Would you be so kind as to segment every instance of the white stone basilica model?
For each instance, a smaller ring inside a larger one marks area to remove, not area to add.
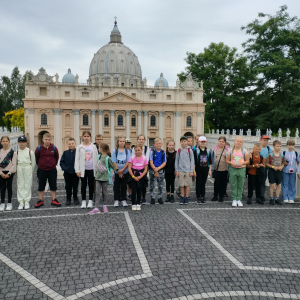
[[[146,78],[142,79],[142,71],[137,57],[132,50],[123,44],[121,35],[116,22],[110,36],[110,42],[98,50],[91,61],[87,83],[79,83],[79,77],[72,74],[70,68],[60,83],[58,73],[54,76],[49,76],[43,67],[31,80],[26,79],[24,104],[25,112],[25,129],[31,150],[41,143],[42,135],[46,132],[52,133],[53,141],[61,153],[66,150],[69,137],[74,137],[79,145],[82,131],[91,130],[93,141],[97,133],[102,134],[106,143],[113,149],[119,136],[129,137],[135,145],[137,135],[144,133],[147,144],[151,146],[156,137],[160,137],[164,144],[169,138],[174,138],[178,147],[180,136],[186,133],[193,134],[204,132],[204,117],[205,105],[203,101],[203,86],[194,81],[192,77],[188,76],[185,82],[180,83],[177,79],[175,87],[169,87],[168,82],[161,73],[154,86],[148,86]]]

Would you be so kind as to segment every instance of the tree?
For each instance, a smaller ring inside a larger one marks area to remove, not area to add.
[[[259,13],[257,19],[242,28],[247,34],[251,36],[243,45],[254,72],[258,75],[257,86],[257,95],[253,111],[256,115],[255,120],[257,124],[256,128],[270,128],[274,129],[290,127],[288,128],[294,128],[300,125],[300,25],[297,17],[290,17],[287,11],[287,7],[285,4],[274,16],[267,14]]]
[[[25,86],[26,74],[28,73],[29,78],[34,74],[30,71],[26,71],[25,75],[21,75],[18,67],[15,67],[12,72],[11,77],[5,76],[1,76],[0,81],[0,117],[3,117],[6,112],[23,107],[23,102],[22,100],[25,96]]]
[[[247,62],[247,58],[238,54],[236,48],[231,48],[223,43],[211,43],[204,51],[198,54],[187,52],[187,56],[185,60],[188,65],[185,72],[178,74],[180,80],[183,81],[188,73],[191,73],[194,79],[199,82],[203,79],[204,93],[204,101],[206,104],[206,113],[205,115],[210,127],[215,128],[244,128],[253,122],[248,116],[251,102],[256,92],[252,88],[256,78]]]
[[[25,131],[24,118],[24,110],[21,106],[19,109],[7,112],[3,118],[5,125],[8,129],[10,131],[11,131],[11,127],[19,127],[23,132]]]

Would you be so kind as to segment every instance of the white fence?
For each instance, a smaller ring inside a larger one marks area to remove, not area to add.
[[[218,130],[216,131],[211,131],[214,133],[206,133],[205,135],[207,139],[207,145],[208,149],[212,149],[216,144],[217,146],[218,138],[221,136],[225,136],[227,142],[231,144],[229,145],[232,147],[234,143],[234,141],[237,136],[236,132],[232,132],[236,134],[230,134],[229,130],[227,130],[225,134],[223,130],[220,131]],[[284,137],[281,136],[277,137],[271,136],[272,132],[271,133],[267,130],[269,138],[270,136],[269,146],[273,148],[273,140],[277,140],[281,141],[282,145],[282,151],[286,151],[288,149],[287,148],[286,144],[287,140],[295,140],[296,145],[295,146],[295,151],[297,151],[299,155],[300,153],[300,139],[296,130],[296,137],[292,137],[288,136]],[[250,136],[248,131],[248,135],[243,135],[241,131],[239,135],[242,136],[244,141],[243,146],[243,147],[249,151],[252,149],[255,143],[259,142],[260,138],[260,135],[258,136]],[[300,200],[300,181],[297,177],[296,185],[297,193],[296,198]],[[279,130],[279,134],[280,136],[280,132]],[[260,134],[260,130],[259,133]]]

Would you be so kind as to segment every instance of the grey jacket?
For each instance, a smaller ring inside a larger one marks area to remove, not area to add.
[[[181,147],[179,152],[179,149],[176,154],[175,163],[175,171],[184,172],[193,172],[194,170],[194,156],[193,151],[190,147],[190,153],[189,155],[188,148],[184,149],[184,151]],[[180,151],[180,155],[179,153]]]

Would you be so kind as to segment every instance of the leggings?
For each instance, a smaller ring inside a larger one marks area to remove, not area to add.
[[[100,206],[100,195],[101,189],[102,187],[102,191],[103,205],[107,205],[107,201],[108,191],[107,192],[108,185],[108,181],[96,181],[96,192],[95,201],[95,205],[96,207],[96,202],[98,202]]]
[[[81,190],[82,200],[86,200],[86,191],[87,183],[88,181],[89,191],[89,200],[93,200],[94,184],[94,171],[92,170],[85,170],[85,174],[84,177],[81,177]]]
[[[173,173],[166,173],[165,176],[166,185],[166,189],[167,193],[175,194],[174,193],[175,178],[175,174]]]
[[[1,203],[4,203],[5,201],[5,196],[6,190],[7,188],[8,194],[8,203],[11,203],[12,197],[12,183],[14,174],[11,174],[9,178],[5,179],[0,176],[1,194]],[[8,171],[4,171],[1,173],[4,173],[5,175],[9,172]]]
[[[141,196],[143,187],[138,188],[138,182],[137,182],[134,180],[133,180],[129,183],[131,183],[132,197],[132,205],[140,205],[141,203]],[[141,179],[141,185],[143,185],[143,179]]]

